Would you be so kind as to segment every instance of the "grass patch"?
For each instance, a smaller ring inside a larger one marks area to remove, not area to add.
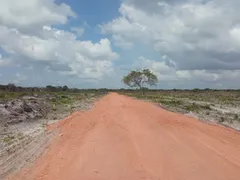
[[[0,100],[1,100],[5,101],[14,99],[25,96],[32,96],[36,93],[30,92],[6,92],[0,91]]]
[[[191,104],[186,106],[185,105],[185,109],[188,111],[197,112],[200,110],[211,110],[211,107],[208,105],[202,105],[194,103]]]
[[[51,99],[51,102],[54,104],[72,104],[73,103],[73,99],[70,97],[66,95],[57,95],[57,96]]]
[[[222,123],[226,120],[225,119],[224,117],[219,117],[221,118],[217,121],[220,123]]]
[[[171,106],[178,106],[182,104],[183,103],[179,100],[169,99],[158,99],[158,101],[156,101],[164,105]]]
[[[11,141],[15,139],[15,136],[11,135],[8,135],[3,138],[3,142],[7,144],[11,144],[13,142]]]

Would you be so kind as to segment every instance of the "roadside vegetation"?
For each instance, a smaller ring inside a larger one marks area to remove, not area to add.
[[[75,89],[71,89],[66,86],[60,87],[62,86],[55,87],[50,85],[45,88],[30,88],[18,87],[13,84],[9,84],[7,85],[0,85],[0,125],[3,124],[19,123],[20,122],[43,118],[51,118],[56,119],[63,118],[58,116],[62,114],[66,115],[75,110],[84,109],[83,104],[85,105],[94,99],[106,94],[106,90],[102,89],[98,90],[90,89],[83,90]],[[56,117],[48,117],[49,115],[53,116],[55,115]]]
[[[67,86],[59,86],[57,87],[49,85],[44,88],[39,88],[35,87],[31,88],[19,87],[13,84],[9,84],[7,85],[0,85],[0,155],[5,146],[7,147],[10,145],[22,140],[24,141],[26,137],[27,138],[35,137],[37,134],[41,133],[45,130],[48,125],[58,120],[64,119],[67,116],[76,111],[81,111],[86,110],[92,107],[94,102],[101,97],[107,93],[106,89],[98,89],[100,90],[88,89],[84,90],[67,88]],[[20,139],[17,137],[21,137]]]
[[[240,90],[216,90],[206,89],[202,90],[198,89],[188,90],[178,90],[146,90],[146,94],[142,95],[142,92],[138,90],[122,90],[118,93],[125,95],[133,97],[139,99],[152,102],[170,111],[182,113],[187,115],[194,116],[202,120],[215,122],[235,128],[240,130]]]

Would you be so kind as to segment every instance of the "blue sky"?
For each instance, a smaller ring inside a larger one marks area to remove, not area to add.
[[[157,75],[160,81],[158,85],[159,88],[239,88],[240,66],[240,14],[237,8],[240,4],[238,0],[223,1],[219,0],[157,0],[104,0],[100,1],[92,0],[26,0],[24,4],[14,0],[1,0],[0,5],[0,84],[14,83],[25,86],[67,85],[71,87],[86,88],[120,88],[125,87],[121,81],[122,77],[132,69],[149,68]]]

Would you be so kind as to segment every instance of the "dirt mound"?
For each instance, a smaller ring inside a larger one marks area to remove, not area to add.
[[[0,104],[0,124],[11,124],[28,121],[29,120],[38,119],[43,117],[47,114],[48,110],[48,106],[44,99],[35,97],[26,96],[18,99],[11,100],[4,104]]]

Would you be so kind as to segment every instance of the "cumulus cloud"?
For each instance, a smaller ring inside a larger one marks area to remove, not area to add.
[[[63,24],[67,23],[68,17],[76,17],[76,14],[72,11],[71,7],[64,3],[58,4],[53,0],[24,0],[24,2],[17,0],[1,0],[0,5],[0,24],[4,25],[11,28],[16,28],[22,31],[33,32],[39,28],[45,25]]]
[[[128,40],[122,38],[121,36],[117,35],[113,35],[112,37],[113,41],[116,46],[121,48],[125,50],[129,50],[133,48],[132,47],[135,45],[131,42],[126,41]]]
[[[162,57],[163,61],[161,61],[151,60],[141,56],[133,63],[133,67],[139,69],[145,69],[145,68],[149,69],[155,73],[161,82],[166,81],[177,81],[180,79],[188,79],[190,78],[190,74],[187,72],[178,71],[175,66],[174,62],[171,61],[168,57],[164,56]]]
[[[20,33],[18,30],[0,26],[0,47],[13,57],[17,61],[28,61],[28,63],[32,63],[36,62],[45,64],[48,68],[54,71],[64,72],[64,74],[75,75],[81,77],[102,78],[103,75],[108,74],[112,71],[112,61],[118,59],[118,54],[111,51],[111,42],[107,39],[102,39],[97,43],[93,43],[90,41],[79,41],[73,33],[67,32],[53,28],[44,26],[42,32],[43,37],[31,36],[24,34]]]
[[[57,72],[64,75],[74,76],[80,78],[101,80],[104,75],[110,75],[113,71],[112,62],[120,57],[118,54],[112,51],[110,41],[107,39],[102,39],[94,43],[91,41],[81,41],[76,38],[84,33],[84,29],[73,27],[72,32],[53,28],[52,25],[59,24],[66,24],[69,17],[76,17],[76,14],[72,11],[71,7],[63,3],[58,4],[53,0],[28,0],[24,3],[14,0],[4,0],[0,2],[0,48],[4,51],[5,57],[0,56],[0,66],[4,66],[9,65],[10,59],[12,63],[22,67],[41,68],[48,71]],[[20,74],[16,75],[18,82],[20,79]]]
[[[240,21],[238,8],[240,4],[239,0],[231,0],[227,1],[219,0],[200,0],[196,1],[190,0],[170,0],[166,1],[162,0],[154,0],[146,2],[142,0],[125,0],[122,4],[119,10],[121,16],[101,26],[102,33],[108,34],[112,35],[114,41],[117,46],[122,41],[128,42],[132,47],[140,43],[150,46],[160,54],[165,54],[173,60],[179,69],[184,70],[207,70],[204,72],[216,70],[240,70],[240,30],[239,25]],[[117,39],[113,37],[122,37]]]
[[[83,29],[85,28],[77,27],[73,27],[72,26],[71,31],[77,34],[78,36],[82,36],[83,35],[85,30]]]
[[[105,38],[93,42],[79,39],[84,33],[84,28],[78,26],[70,28],[69,32],[55,27],[63,27],[57,25],[67,25],[69,20],[78,16],[74,13],[70,6],[64,3],[59,3],[55,0],[27,0],[23,3],[16,0],[1,0],[0,5],[0,54],[0,68],[5,68],[11,66],[32,70],[39,73],[46,72],[54,76],[56,71],[62,77],[73,79],[89,80],[89,82],[100,82],[108,76],[113,83],[122,75],[120,70],[112,64],[114,61],[119,58],[118,54],[112,50],[112,44],[125,50],[130,50],[134,48],[134,52],[129,51],[130,57],[137,56],[141,56],[133,64],[132,68],[150,68],[157,74],[161,82],[171,82],[174,84],[181,82],[201,82],[211,84],[222,84],[224,88],[239,83],[240,71],[240,16],[238,8],[240,5],[240,0],[152,0],[147,2],[144,0],[123,0],[119,10],[120,16],[112,20],[105,24],[100,25],[101,32],[106,35],[110,35],[111,39]],[[157,52],[159,58],[154,54],[152,59],[145,58],[153,51]],[[22,71],[15,71],[20,73],[16,80],[22,75]],[[124,65],[129,67],[132,62],[128,62]],[[87,24],[82,26],[87,28]],[[147,52],[149,48],[151,51]]]
[[[0,55],[0,67],[5,67],[10,66],[12,61],[8,58],[3,58],[1,54]]]
[[[237,87],[236,84],[237,83],[240,76],[240,70],[216,70],[212,71],[202,70],[182,70],[178,69],[172,60],[168,57],[164,55],[161,59],[163,59],[160,61],[147,59],[147,58],[140,56],[133,64],[133,68],[138,69],[147,68],[151,70],[156,74],[160,81],[160,83],[169,83],[169,82],[173,84],[175,83],[180,84],[187,84],[187,82],[194,83],[201,83],[206,85],[207,84],[214,88],[219,88],[219,84],[224,85],[224,87]],[[194,84],[192,84],[191,87],[194,87]]]
[[[11,82],[16,84],[20,84],[26,81],[27,79],[28,81],[28,77],[25,75],[18,72],[17,73],[13,75]],[[8,81],[7,83],[9,83]]]

